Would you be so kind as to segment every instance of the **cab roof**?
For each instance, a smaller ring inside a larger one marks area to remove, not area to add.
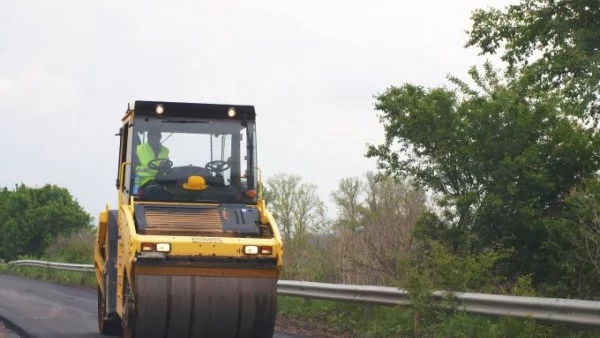
[[[128,115],[132,109],[136,116],[150,116],[155,117],[160,116],[171,117],[194,118],[229,119],[240,120],[254,120],[256,116],[254,106],[250,105],[213,104],[205,103],[170,102],[164,101],[146,101],[136,100],[133,107],[130,105],[127,112]],[[235,111],[235,116],[232,117],[228,116],[228,112],[232,107]],[[163,108],[162,114],[157,114],[157,108],[160,104]]]

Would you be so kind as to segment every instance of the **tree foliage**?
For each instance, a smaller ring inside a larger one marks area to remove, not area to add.
[[[284,271],[286,278],[302,280],[319,280],[323,278],[327,257],[318,249],[322,247],[323,237],[329,227],[327,218],[325,205],[319,197],[316,185],[305,181],[299,176],[293,174],[281,173],[273,176],[267,180],[267,188],[264,194],[268,202],[268,206],[273,215],[282,234],[286,253],[284,257]]]
[[[299,240],[311,232],[316,232],[325,227],[327,222],[325,215],[326,209],[324,204],[320,199],[317,192],[317,186],[311,183],[303,182],[301,176],[290,174],[276,174],[267,181],[267,193],[265,196],[269,201],[269,206],[278,223],[284,239],[289,240],[295,238]]]
[[[50,245],[59,234],[67,235],[77,230],[91,226],[91,218],[71,195],[67,189],[52,185],[46,185],[40,188],[33,188],[20,184],[13,190],[3,188],[0,192],[0,257],[10,260],[24,254],[38,256]]]
[[[360,229],[362,225],[362,216],[366,211],[366,206],[363,204],[361,199],[365,188],[365,185],[363,181],[356,177],[350,177],[346,178],[343,178],[339,181],[337,190],[332,192],[332,198],[338,209],[338,216],[334,224],[337,229],[348,229],[352,231],[356,231]]]
[[[579,297],[591,295],[596,296],[598,291],[597,287],[600,283],[600,181],[596,176],[586,180],[572,190],[566,199],[567,211],[561,221],[564,222],[564,227],[571,231],[565,231],[562,235],[573,245],[573,254],[570,264],[572,271],[565,277],[568,278],[575,276],[576,283],[573,287],[570,293]]]
[[[572,188],[599,169],[598,147],[600,140],[593,130],[583,128],[563,114],[556,103],[556,96],[547,96],[542,100],[531,100],[530,93],[517,82],[510,79],[503,80],[487,63],[482,74],[474,68],[470,72],[475,88],[454,77],[449,78],[457,89],[438,88],[428,89],[412,84],[389,88],[377,98],[376,106],[385,130],[385,144],[369,146],[367,156],[378,159],[378,167],[387,175],[414,177],[419,184],[439,195],[444,212],[440,217],[442,226],[433,218],[428,226],[449,230],[444,233],[454,248],[480,251],[499,243],[516,251],[508,270],[517,277],[520,273],[536,272],[538,277],[555,278],[560,270],[560,259],[566,249],[561,240],[562,227],[556,228],[554,219],[563,211],[565,197]],[[431,234],[441,238],[444,234],[432,230]],[[543,93],[536,93],[537,98],[543,97]]]
[[[519,4],[508,6],[504,11],[493,8],[485,10],[481,9],[475,11],[472,16],[472,28],[469,32],[468,47],[474,46],[479,48],[482,54],[489,55],[499,53],[508,66],[508,72],[520,72],[523,76],[520,80],[532,85],[540,92],[557,91],[564,99],[560,102],[563,107],[569,107],[570,113],[578,113],[580,117],[597,117],[600,112],[600,98],[598,89],[600,82],[600,2],[596,0],[523,0]]]
[[[427,212],[416,227],[420,238],[443,241],[456,254],[478,253],[497,245],[515,252],[508,261],[499,264],[504,274],[515,280],[521,275],[531,273],[538,286],[545,285],[559,294],[569,294],[592,268],[580,268],[576,258],[587,252],[587,262],[593,267],[594,228],[583,224],[578,214],[591,211],[572,201],[582,200],[582,195],[573,195],[585,180],[597,180],[595,174],[600,168],[600,137],[590,122],[598,122],[600,74],[600,3],[596,0],[524,0],[503,10],[492,8],[474,11],[467,47],[478,47],[483,55],[500,54],[506,71],[502,73],[485,62],[483,72],[474,67],[469,71],[470,83],[450,75],[449,80],[454,87],[425,88],[414,83],[390,87],[376,98],[376,105],[386,136],[384,144],[369,145],[366,156],[376,158],[382,175],[414,178],[416,183],[432,192],[439,198],[440,212]]]

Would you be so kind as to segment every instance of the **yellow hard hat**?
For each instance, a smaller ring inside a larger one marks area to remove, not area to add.
[[[207,186],[205,180],[202,176],[189,176],[187,182],[182,185],[184,189],[189,190],[203,190],[207,188]]]

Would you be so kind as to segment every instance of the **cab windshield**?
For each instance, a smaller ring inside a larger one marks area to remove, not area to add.
[[[162,119],[143,117],[134,119],[133,135],[132,166],[134,177],[131,183],[131,191],[135,199],[153,201],[188,201],[256,204],[255,145],[255,127],[253,121],[230,120],[198,120],[170,118]]]

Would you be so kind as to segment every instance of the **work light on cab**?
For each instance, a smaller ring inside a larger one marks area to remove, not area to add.
[[[236,113],[235,108],[232,107],[228,109],[227,115],[232,118],[235,117]]]

